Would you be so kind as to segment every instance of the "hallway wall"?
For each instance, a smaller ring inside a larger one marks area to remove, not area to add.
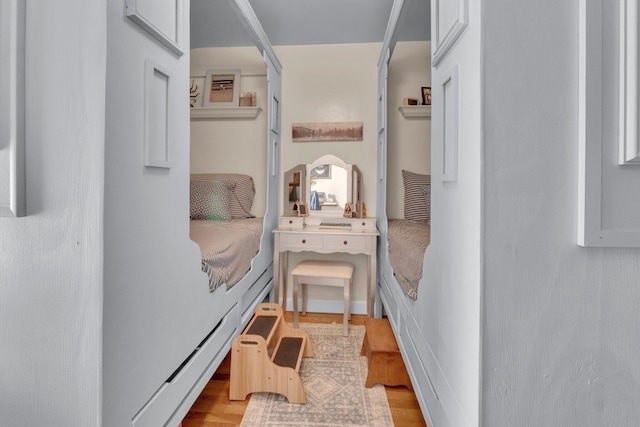
[[[26,216],[22,218],[0,218],[0,415],[2,426],[99,426],[101,414],[102,304],[103,237],[102,228],[104,134],[105,130],[106,1],[65,0],[61,1],[29,0],[27,4],[26,65]]]
[[[577,245],[578,141],[578,2],[559,2],[548,0],[532,3],[503,0],[484,0],[485,32],[484,49],[485,179],[484,190],[485,246],[482,412],[483,426],[635,426],[640,418],[637,402],[640,398],[640,336],[637,332],[640,317],[639,302],[640,249],[586,248]],[[604,136],[605,151],[613,153],[616,128],[617,101],[614,95],[618,76],[605,73]],[[617,20],[617,2],[604,2],[603,23],[615,27]],[[613,30],[604,46],[606,64],[615,63],[615,34]],[[635,169],[635,179],[640,183],[640,170]],[[640,207],[636,196],[635,209]]]

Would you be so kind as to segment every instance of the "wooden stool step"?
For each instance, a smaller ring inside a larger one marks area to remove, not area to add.
[[[273,363],[279,366],[292,368],[298,372],[299,372],[300,364],[302,357],[305,341],[303,337],[282,337],[275,350],[272,359]]]
[[[231,352],[231,371],[229,395],[229,400],[245,400],[250,393],[257,392],[271,392],[284,395],[290,403],[306,404],[306,398],[299,374],[302,357],[315,357],[307,334],[304,330],[292,328],[285,323],[283,316],[282,309],[278,304],[264,303],[258,306],[255,314],[245,331],[233,340]]]
[[[276,316],[256,315],[252,323],[247,328],[246,334],[253,334],[262,336],[266,340],[268,339],[270,334],[279,318]]]
[[[361,355],[366,355],[368,362],[368,373],[365,385],[366,388],[370,388],[375,384],[383,384],[387,386],[397,386],[402,385],[413,391],[413,388],[390,324],[388,319],[375,319],[367,318],[365,321],[365,335],[361,351]]]

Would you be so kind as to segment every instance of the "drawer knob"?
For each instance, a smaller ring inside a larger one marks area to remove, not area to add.
[[[348,243],[348,241],[346,240],[342,242],[344,243],[342,244],[347,245]]]
[[[362,223],[363,228],[366,224],[365,222],[362,222]]]
[[[302,242],[304,245],[306,243],[306,239],[303,239]]]
[[[289,224],[293,224],[293,221],[291,220],[289,220]]]

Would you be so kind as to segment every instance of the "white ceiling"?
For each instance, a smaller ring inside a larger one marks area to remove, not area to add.
[[[329,44],[352,43],[382,42],[393,1],[389,0],[249,0],[272,46],[287,45]],[[191,48],[214,47],[248,46],[254,43],[227,0],[191,0]],[[408,11],[402,22],[399,40],[404,41],[430,40],[430,0],[411,0]]]

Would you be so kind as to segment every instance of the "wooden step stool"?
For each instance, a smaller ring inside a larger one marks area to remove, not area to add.
[[[302,357],[314,357],[314,353],[307,333],[300,329],[292,328],[286,324],[283,316],[282,309],[278,304],[268,303],[259,304],[253,318],[243,333],[235,338],[232,344],[231,355],[230,386],[229,400],[245,400],[250,393],[257,392],[271,392],[284,395],[290,403],[306,404],[306,397],[299,374]]]
[[[366,388],[370,388],[375,384],[383,384],[387,386],[397,386],[402,385],[406,386],[409,390],[413,390],[412,385],[388,319],[377,319],[367,318],[365,321],[365,335],[361,351],[361,356],[366,355],[368,362],[368,373],[365,385]]]

